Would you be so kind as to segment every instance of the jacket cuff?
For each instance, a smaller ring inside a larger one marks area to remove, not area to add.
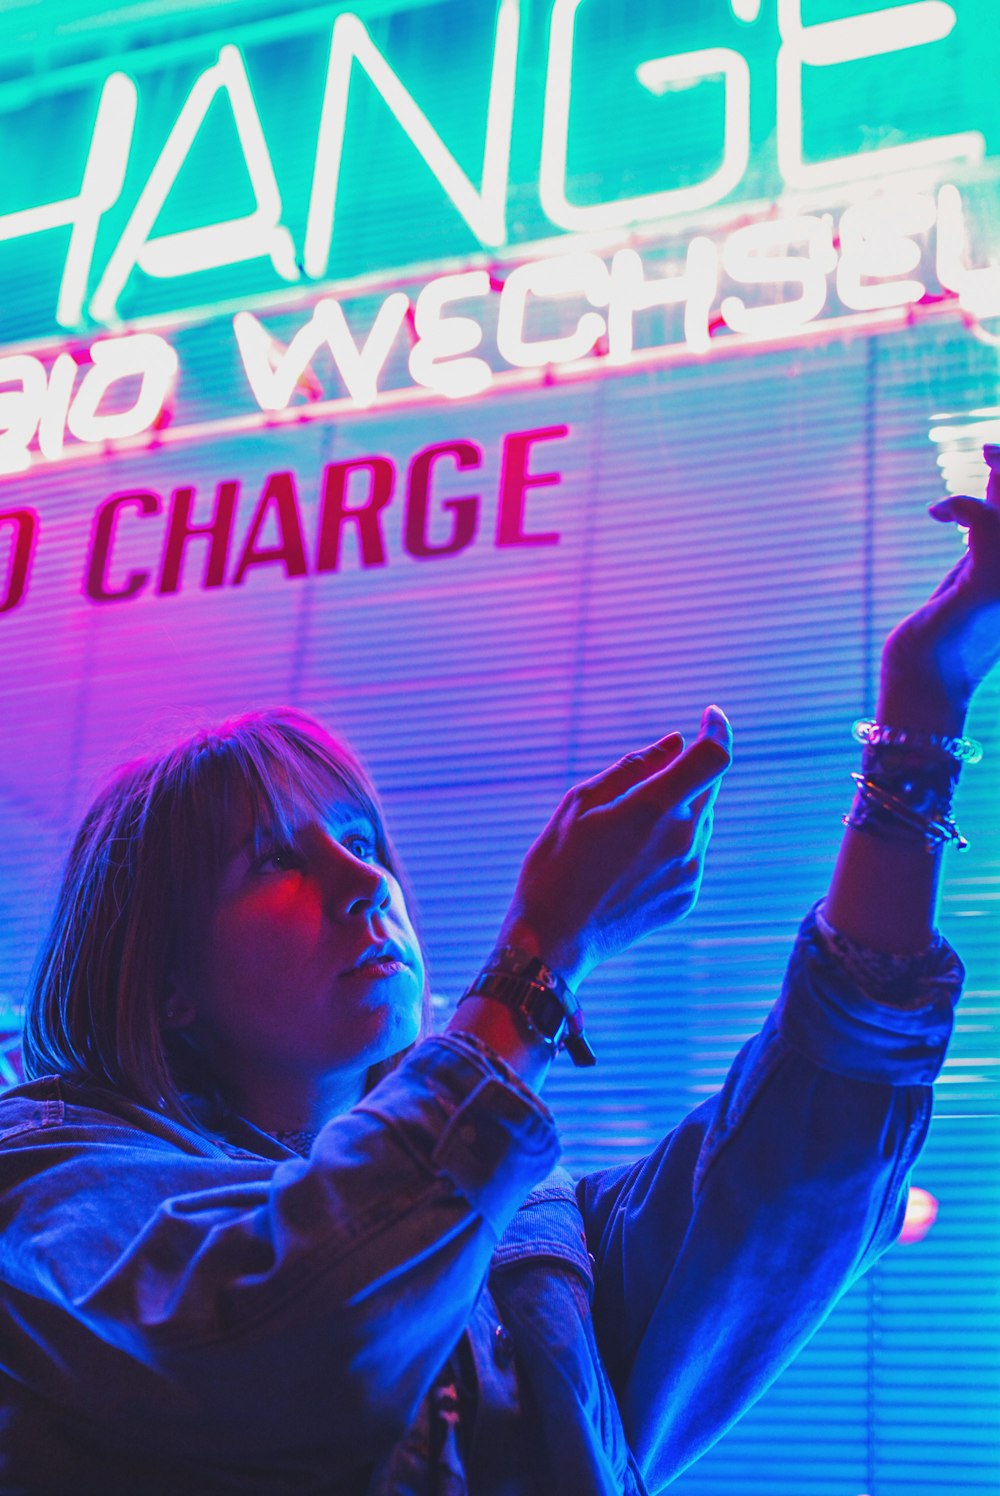
[[[546,1107],[486,1046],[469,1043],[455,1034],[427,1038],[413,1049],[403,1062],[359,1102],[357,1108],[381,1119],[432,1172],[446,1176],[499,1235],[530,1189],[546,1177],[558,1161],[561,1149],[555,1122]]]
[[[953,1025],[953,1009],[964,979],[964,968],[950,945],[941,938],[912,970],[913,989],[905,1006],[879,1002],[866,994],[822,941],[813,908],[802,923],[774,1016],[779,1032],[792,1047],[826,1070],[856,1079],[892,1085],[931,1084],[941,1068]]]

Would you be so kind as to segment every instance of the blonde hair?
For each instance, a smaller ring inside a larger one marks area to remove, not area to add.
[[[322,811],[346,796],[372,822],[379,861],[400,883],[412,915],[413,898],[389,837],[374,784],[356,756],[312,718],[294,709],[281,708],[246,714],[197,733],[166,751],[122,766],[88,810],[70,851],[50,929],[41,949],[26,1006],[23,1045],[25,1076],[51,1074],[112,1090],[141,1105],[199,1126],[184,1094],[212,1088],[213,1080],[182,1035],[162,1029],[162,1008],[172,982],[197,968],[205,933],[204,911],[211,907],[238,814],[249,806],[258,838],[289,829],[295,803]],[[368,1071],[367,1090],[403,1058],[399,1054]],[[430,1029],[430,997],[425,989],[421,1032]]]

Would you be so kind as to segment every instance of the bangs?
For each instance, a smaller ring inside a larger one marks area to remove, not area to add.
[[[314,721],[288,709],[284,711],[245,715],[205,737],[186,778],[203,781],[199,786],[189,782],[186,791],[200,801],[200,834],[212,843],[214,872],[220,872],[236,825],[244,817],[248,818],[256,854],[275,836],[291,841],[306,809],[324,822],[346,804],[355,808],[371,827],[380,861],[394,872],[394,858],[375,791],[361,764],[345,746],[323,732]]]

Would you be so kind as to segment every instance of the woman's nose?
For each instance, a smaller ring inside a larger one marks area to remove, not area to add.
[[[341,843],[330,837],[324,837],[324,844],[319,858],[323,873],[325,898],[336,914],[365,915],[388,906],[391,896],[387,874],[382,867],[357,856]]]
[[[384,871],[381,867],[355,859],[363,871],[372,880],[351,901],[346,912],[350,914],[365,914],[386,909],[390,903],[391,893],[387,877]]]

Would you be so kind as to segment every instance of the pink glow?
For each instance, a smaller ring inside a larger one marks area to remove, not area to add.
[[[912,1244],[924,1239],[935,1222],[938,1213],[939,1203],[931,1193],[919,1187],[910,1187],[903,1227],[898,1239],[901,1244]]]

